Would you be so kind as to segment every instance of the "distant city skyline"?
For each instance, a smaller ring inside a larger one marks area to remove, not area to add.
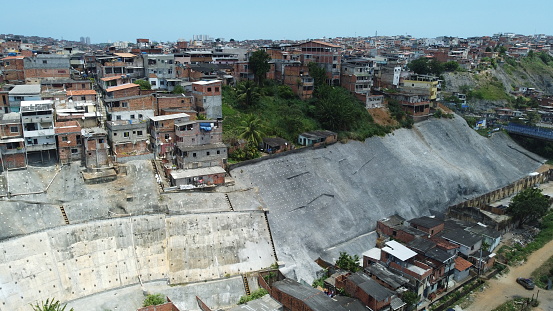
[[[513,33],[526,35],[541,34],[553,35],[553,24],[550,20],[550,15],[553,10],[553,1],[539,0],[529,1],[516,5],[497,0],[478,1],[468,0],[454,4],[435,0],[397,1],[392,4],[386,1],[356,0],[347,3],[325,0],[312,0],[298,1],[282,0],[274,4],[270,4],[244,0],[228,2],[215,2],[211,7],[197,2],[170,0],[158,3],[141,0],[130,2],[114,2],[103,0],[88,2],[62,0],[58,1],[39,1],[21,0],[2,7],[5,12],[0,20],[0,33],[30,36],[34,35],[80,42],[81,37],[90,37],[91,43],[103,43],[121,41],[135,42],[136,38],[147,38],[153,41],[175,41],[179,39],[190,40],[195,35],[207,35],[211,37],[240,40],[270,39],[275,40],[296,40],[341,37],[374,36],[410,35],[417,38],[432,38],[440,36],[468,37],[490,35],[497,33]],[[15,14],[9,14],[7,10],[13,10]]]

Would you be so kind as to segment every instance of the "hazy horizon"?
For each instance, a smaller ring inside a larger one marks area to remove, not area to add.
[[[527,35],[553,33],[553,25],[550,21],[550,14],[553,10],[553,1],[528,1],[521,5],[506,5],[504,1],[495,0],[483,1],[468,0],[459,5],[453,5],[434,0],[400,1],[390,4],[369,0],[354,0],[344,4],[326,0],[315,0],[298,1],[282,0],[277,5],[261,4],[257,2],[240,0],[193,7],[198,2],[170,0],[160,3],[153,3],[141,0],[126,3],[101,0],[93,3],[63,0],[37,2],[26,0],[3,6],[5,11],[12,10],[25,14],[25,18],[20,14],[4,14],[0,22],[0,33],[30,36],[38,36],[77,41],[82,37],[90,37],[92,43],[103,43],[121,41],[135,42],[137,38],[147,38],[153,41],[175,41],[179,39],[190,40],[195,35],[207,35],[214,38],[242,40],[298,40],[341,37],[368,37],[377,34],[383,36],[410,35],[416,38],[433,38],[441,36],[468,37],[492,35],[496,33],[513,33]]]

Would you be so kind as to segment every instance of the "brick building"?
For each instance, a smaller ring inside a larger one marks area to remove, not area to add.
[[[24,63],[24,56],[9,56],[2,59],[2,73],[4,82],[15,84],[22,84],[25,82]]]
[[[38,101],[21,101],[21,118],[23,129],[23,135],[25,139],[25,146],[29,160],[44,162],[47,158],[49,160],[57,158],[57,151],[54,124],[54,111],[53,102],[49,100],[42,100]]]
[[[81,130],[81,134],[83,138],[83,149],[84,155],[85,165],[89,171],[91,170],[108,166],[111,166],[111,163],[109,155],[109,147],[107,137],[107,132],[103,129],[97,127],[93,128],[85,128]]]
[[[104,99],[108,120],[118,120],[147,121],[149,118],[154,116],[155,106],[155,98],[151,95],[134,95],[134,96],[110,98],[108,99]]]
[[[214,80],[212,81],[200,81],[192,83],[192,93],[195,99],[196,109],[199,113],[205,115],[207,119],[217,119],[222,118],[222,93],[221,86],[222,88],[221,80]]]
[[[33,57],[28,57],[24,58],[24,74],[26,83],[40,83],[41,80],[45,78],[70,78],[70,59],[67,55],[47,54],[40,54]]]
[[[148,128],[148,123],[145,121],[117,120],[115,121],[107,121],[106,125],[111,151],[114,156],[116,162],[120,162],[125,160],[124,158],[135,156],[141,156],[150,154],[148,146],[149,145]]]
[[[184,124],[190,120],[190,116],[184,113],[180,113],[178,114],[174,114],[150,117],[150,144],[156,158],[167,159],[165,160],[171,161],[174,150],[174,147],[177,141],[176,130],[179,124]]]
[[[2,166],[2,170],[8,169],[25,167],[27,163],[26,156],[26,152],[23,135],[20,113],[12,112],[13,113],[0,114],[0,161]]]
[[[105,91],[105,98],[108,99],[114,99],[118,98],[136,96],[140,95],[139,85],[132,83],[125,83],[127,84],[117,85],[119,86],[108,87]]]
[[[156,97],[156,115],[172,114],[167,112],[172,109],[180,109],[184,110],[191,111],[195,110],[195,97],[183,94],[158,94]]]
[[[394,292],[381,285],[363,272],[356,272],[355,274],[343,275],[336,277],[336,288],[342,289],[350,296],[358,299],[369,308],[376,311],[389,307],[394,296]]]
[[[341,59],[340,46],[321,41],[308,41],[297,46],[297,48],[302,53],[300,59],[305,66],[310,62],[314,62],[326,70],[329,84],[334,85],[340,85],[341,63]]]
[[[82,150],[81,127],[77,121],[69,121],[65,122],[55,122],[55,133],[57,138],[58,152],[58,158],[59,162],[63,164],[76,161],[80,161],[82,158]]]

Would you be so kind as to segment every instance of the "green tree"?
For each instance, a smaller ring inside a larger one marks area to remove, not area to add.
[[[507,50],[502,44],[499,48],[499,55],[506,55],[506,52]]]
[[[172,93],[175,94],[182,94],[186,92],[184,88],[180,85],[176,85],[173,90]]]
[[[149,82],[145,80],[139,79],[137,80],[136,80],[132,83],[139,85],[140,89],[143,90],[151,90],[151,86],[150,82]]]
[[[422,74],[426,75],[431,74],[440,76],[444,71],[444,65],[440,62],[435,59],[426,58],[422,57],[412,61],[408,64],[408,68],[417,74]]]
[[[318,64],[314,62],[309,62],[308,65],[309,74],[314,80],[315,91],[328,84],[326,82],[327,79],[326,70],[318,65]]]
[[[143,302],[143,307],[151,306],[156,305],[160,305],[166,303],[166,300],[164,295],[162,294],[150,294],[149,293]]]
[[[491,47],[487,46],[489,47],[486,47],[485,52],[492,52],[492,51]]]
[[[242,107],[249,108],[253,106],[257,103],[261,96],[255,84],[251,81],[247,80],[242,82],[237,85],[236,92],[236,100]]]
[[[54,301],[54,299],[50,300],[51,299],[48,299],[44,302],[38,303],[34,305],[31,305],[33,311],[64,311],[66,308],[66,304],[62,305],[58,300]],[[67,311],[74,311],[73,307],[71,309]]]
[[[250,114],[243,120],[239,129],[240,132],[239,137],[247,141],[252,143],[256,146],[260,145],[265,134],[264,133],[264,128],[262,122],[260,118],[254,115]]]
[[[264,50],[258,50],[253,52],[249,59],[249,65],[254,75],[254,79],[257,85],[261,86],[265,78],[267,73],[270,69],[270,65],[269,62],[271,59],[270,55]]]
[[[527,123],[532,126],[534,126],[541,120],[541,116],[538,112],[534,111],[529,111],[525,114],[527,114]]]
[[[415,306],[419,299],[418,295],[414,292],[410,291],[407,291],[403,293],[402,297],[402,301],[406,303],[406,306],[407,310],[413,310]]]
[[[455,61],[447,61],[449,62],[445,62],[443,66],[444,66],[444,70],[448,72],[452,72],[457,71],[460,69],[459,63]]]
[[[315,117],[325,129],[336,131],[348,131],[353,129],[356,124],[357,117],[364,108],[358,103],[356,99],[351,96],[348,91],[340,87],[335,87],[325,86],[319,90],[316,104]]]
[[[359,256],[357,255],[352,256],[348,254],[345,252],[340,252],[340,254],[339,258],[336,262],[335,265],[342,269],[353,272],[359,271],[361,268],[359,265]]]
[[[512,216],[514,220],[519,221],[519,227],[528,222],[539,219],[545,215],[550,205],[549,199],[543,194],[541,189],[535,188],[528,188],[521,191],[513,197],[506,211],[508,214]]]

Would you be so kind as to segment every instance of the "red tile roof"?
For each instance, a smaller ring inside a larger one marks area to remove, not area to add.
[[[107,90],[106,88],[106,92],[112,92],[121,90],[125,89],[134,88],[134,87],[138,88],[140,86],[137,84],[132,83],[128,83],[126,84],[125,84],[108,88]]]
[[[109,81],[114,80],[121,79],[121,76],[114,76],[110,77],[106,77],[100,79],[103,81]]]
[[[460,257],[457,257],[455,260],[455,269],[460,270],[458,271],[463,271],[471,267],[473,264],[466,260]]]

